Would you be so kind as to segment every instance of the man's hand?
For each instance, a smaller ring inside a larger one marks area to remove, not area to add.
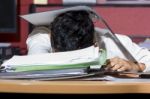
[[[145,65],[141,63],[135,63],[131,61],[126,60],[118,57],[114,57],[114,58],[107,60],[107,65],[106,70],[117,71],[132,71],[141,72],[145,69]]]

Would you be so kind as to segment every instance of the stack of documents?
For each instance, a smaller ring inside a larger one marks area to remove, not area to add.
[[[91,46],[83,49],[71,51],[63,52],[50,53],[42,54],[30,55],[18,56],[14,56],[10,59],[6,61],[1,65],[6,71],[7,72],[16,72],[33,71],[50,70],[70,69],[85,68],[86,68],[91,65],[98,65],[100,66],[104,64],[106,60],[106,52],[104,51],[103,50],[100,54],[98,47]]]

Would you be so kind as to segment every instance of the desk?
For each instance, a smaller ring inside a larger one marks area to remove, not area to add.
[[[84,94],[82,93],[87,94],[92,93],[96,94],[99,93],[103,94],[114,93],[150,93],[150,82],[122,82],[104,81],[41,81],[29,80],[31,81],[25,80],[0,80],[0,92],[18,93],[44,93],[49,94],[49,93],[53,94],[55,93],[59,94],[63,93],[72,94],[74,93],[77,94],[79,93]]]

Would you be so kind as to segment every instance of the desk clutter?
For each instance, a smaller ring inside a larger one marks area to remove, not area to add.
[[[54,80],[59,79],[60,79],[81,78],[86,77],[97,75],[97,71],[95,74],[95,72],[89,73],[87,69],[88,69],[89,66],[94,66],[94,71],[96,67],[99,67],[95,70],[99,69],[105,64],[106,60],[106,50],[102,49],[99,50],[98,47],[92,46],[86,48],[77,50],[64,52],[50,53],[41,54],[33,55],[15,55],[11,58],[5,61],[1,64],[0,71],[0,79],[44,79]]]
[[[20,55],[19,56],[20,52],[19,48],[9,47],[1,47],[0,49],[1,61],[7,60],[6,61],[8,62],[3,62],[3,64],[1,64],[0,71],[0,79],[6,79],[35,80],[93,80],[101,80],[116,81],[116,79],[108,79],[107,75],[114,76],[120,76],[121,73],[121,77],[125,76],[128,78],[137,79],[141,81],[140,79],[145,78],[150,78],[150,73],[144,73],[124,72],[119,72],[115,71],[109,72],[105,71],[102,67],[105,66],[106,57],[106,53],[105,50],[102,50],[101,53],[98,53],[98,50],[92,47],[87,48],[70,52],[62,52],[54,54],[55,53],[41,55],[27,56]],[[126,76],[129,74],[133,75],[132,77]],[[38,62],[42,59],[41,63]],[[123,79],[119,79],[120,82]],[[55,59],[50,57],[55,57]],[[35,59],[34,61],[31,59]],[[7,66],[5,67],[2,66]],[[150,80],[145,80],[148,81]]]

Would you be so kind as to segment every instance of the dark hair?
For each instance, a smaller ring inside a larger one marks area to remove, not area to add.
[[[53,44],[54,49],[58,50],[59,51],[68,51],[72,50],[81,49],[93,45],[94,31],[94,25],[90,17],[89,18],[89,13],[85,11],[68,11],[68,12],[58,15],[52,23],[51,26],[51,30],[52,34],[51,36]]]

